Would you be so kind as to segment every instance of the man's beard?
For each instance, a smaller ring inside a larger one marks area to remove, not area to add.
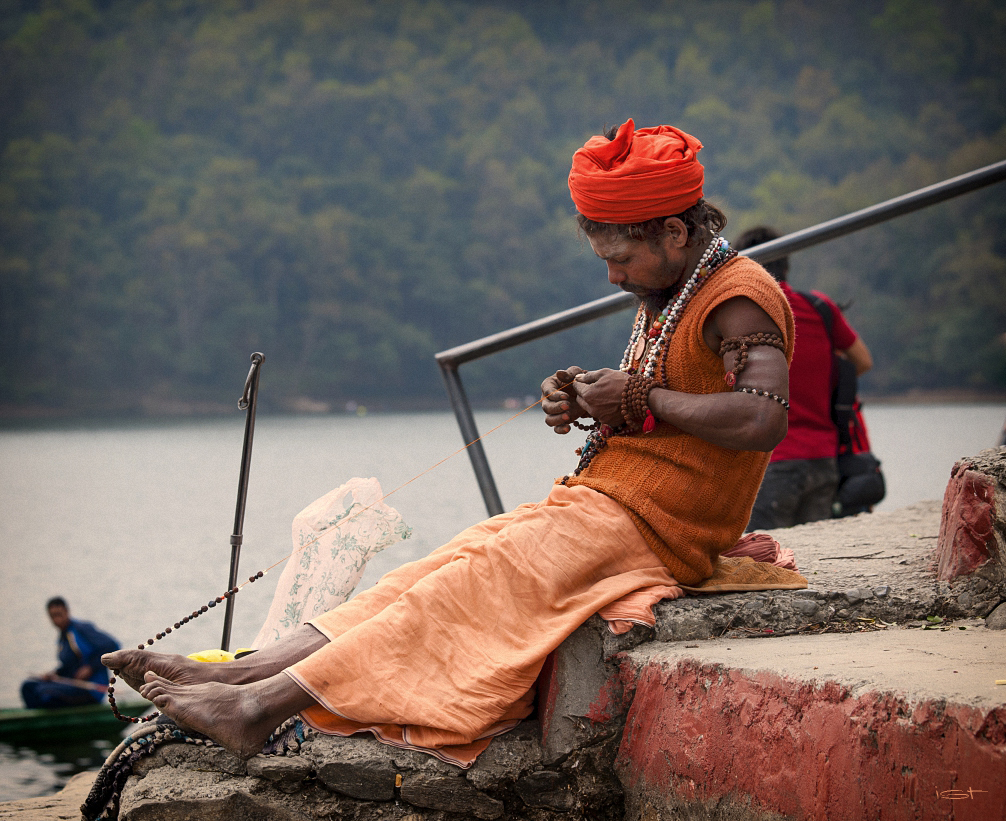
[[[669,302],[675,298],[681,289],[675,285],[671,287],[663,289],[631,290],[630,293],[634,294],[639,302],[643,304],[650,315],[655,317],[662,313],[667,306]]]

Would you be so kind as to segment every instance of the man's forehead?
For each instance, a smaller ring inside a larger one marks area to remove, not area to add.
[[[627,236],[615,236],[596,235],[586,237],[595,254],[602,259],[608,259],[623,255],[642,243]]]

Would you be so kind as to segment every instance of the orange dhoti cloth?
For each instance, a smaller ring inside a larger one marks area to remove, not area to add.
[[[468,767],[494,736],[511,728],[532,712],[533,686],[547,655],[591,615],[634,590],[659,585],[674,589],[677,583],[649,547],[621,506],[593,489],[555,485],[545,502],[523,506],[475,525],[423,559],[402,566],[344,604],[309,622],[331,641],[286,672],[320,704],[301,713],[304,721],[321,732],[342,735],[368,730],[387,743],[424,750],[452,763]],[[670,598],[682,592],[670,589]]]

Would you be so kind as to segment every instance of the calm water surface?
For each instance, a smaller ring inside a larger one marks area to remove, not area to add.
[[[244,418],[236,413],[234,419],[0,432],[0,537],[4,566],[0,579],[0,706],[18,706],[21,678],[54,667],[55,632],[44,613],[44,601],[55,594],[68,598],[73,615],[95,622],[128,646],[147,638],[226,589]],[[353,476],[376,477],[415,534],[372,560],[360,588],[372,585],[386,570],[423,555],[486,514],[467,456],[463,452],[428,470],[463,445],[450,413],[309,417],[258,417],[241,557],[242,578],[277,561],[290,552],[290,521],[307,504]],[[885,405],[865,409],[874,449],[884,463],[889,495],[877,510],[895,509],[921,499],[941,499],[954,460],[994,445],[1006,415],[1006,405]],[[553,435],[534,408],[487,436],[484,442],[505,507],[543,498],[553,479],[573,469],[581,437]],[[0,744],[0,800],[48,793],[60,787],[68,774],[99,762],[109,747],[105,740],[93,748],[15,750]],[[264,619],[281,566],[236,597],[232,648],[250,643]],[[219,646],[223,613],[220,607],[158,644],[160,649],[184,653]],[[479,429],[484,432],[512,417],[509,411],[478,413]]]

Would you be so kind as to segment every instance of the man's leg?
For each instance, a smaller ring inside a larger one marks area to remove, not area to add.
[[[837,460],[833,458],[827,459],[805,460],[806,470],[804,477],[803,491],[799,507],[796,512],[794,524],[799,524],[823,520],[832,518],[833,512],[832,508],[837,490],[839,476],[837,466]]]
[[[213,682],[191,685],[181,685],[152,673],[146,673],[146,682],[140,689],[141,694],[181,726],[207,735],[239,758],[248,759],[260,752],[269,735],[284,721],[316,703],[298,684],[282,673],[248,684],[234,685]]]
[[[330,640],[310,625],[303,625],[288,636],[254,653],[231,662],[217,663],[198,662],[178,654],[163,654],[145,650],[121,650],[102,656],[102,663],[139,692],[144,685],[144,673],[151,672],[177,684],[191,685],[212,682],[231,684],[248,684],[266,679],[309,656]]]
[[[22,698],[27,708],[32,709],[42,708],[47,709],[95,704],[97,702],[93,693],[85,688],[44,680],[27,680],[22,685],[21,692]]]
[[[767,530],[783,527],[789,527],[796,524],[796,512],[800,503],[803,481],[803,460],[785,460],[769,464],[758,493],[746,531]]]

